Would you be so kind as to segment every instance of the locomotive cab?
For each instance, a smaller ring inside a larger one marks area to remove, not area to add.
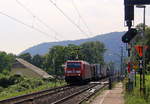
[[[82,70],[81,66],[81,62],[66,62],[65,73],[65,78],[66,82],[70,83],[73,82],[78,82],[82,80],[80,76],[81,76],[82,72],[81,68]]]
[[[87,62],[83,61],[67,61],[65,65],[65,79],[67,83],[81,83],[85,81],[86,80],[90,79],[91,78],[90,74],[91,76],[90,67],[90,66]]]

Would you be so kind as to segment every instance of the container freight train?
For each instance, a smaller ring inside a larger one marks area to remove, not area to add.
[[[80,83],[87,82],[91,80],[98,80],[102,78],[107,77],[108,73],[107,67],[103,67],[99,64],[91,64],[91,66],[88,62],[84,61],[74,60],[76,61],[67,61],[65,64],[65,79],[67,83]]]

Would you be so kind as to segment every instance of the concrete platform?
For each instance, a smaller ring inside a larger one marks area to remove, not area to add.
[[[117,84],[116,84],[115,88],[114,88],[111,90],[106,90],[104,91],[91,102],[90,104],[124,104],[124,100],[123,95],[124,97],[123,92],[123,86],[121,82]]]

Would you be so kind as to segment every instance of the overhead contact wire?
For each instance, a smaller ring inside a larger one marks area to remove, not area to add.
[[[78,15],[82,22],[85,26],[87,29],[89,33],[89,35],[93,34],[89,28],[89,27],[84,19],[81,15],[78,9],[76,4],[75,4],[74,0],[72,0],[73,7],[74,7]]]
[[[19,1],[17,0],[15,1],[23,8],[31,15],[32,15],[33,18],[35,18],[46,27],[51,31],[53,31],[55,34],[56,35],[60,37],[64,37],[61,35],[48,25],[42,20],[38,17],[30,10],[28,9],[30,8],[28,8],[23,4]]]
[[[19,23],[25,26],[34,30],[43,34],[44,35],[49,36],[54,39],[56,39],[56,37],[53,37],[47,33],[42,31],[41,30],[37,28],[32,26],[25,23],[20,20],[19,20],[14,17],[7,15],[6,13],[0,12],[0,14],[9,18],[14,21]],[[58,41],[60,40],[58,39],[57,39]]]
[[[67,15],[66,14],[66,13],[62,11],[64,10],[62,10],[58,7],[56,3],[55,4],[52,0],[48,0],[62,13],[68,20],[69,21],[78,28],[79,31],[86,35],[86,33],[79,27],[81,26],[79,26]]]

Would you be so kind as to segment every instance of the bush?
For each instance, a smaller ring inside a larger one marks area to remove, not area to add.
[[[5,68],[2,72],[3,75],[9,75],[10,73],[10,71],[6,69]]]
[[[15,75],[11,76],[1,75],[0,78],[0,86],[5,88],[10,86],[11,85],[17,84],[17,83],[21,82],[24,78],[19,75]]]
[[[52,78],[43,78],[42,80],[45,82],[52,82],[56,79]]]
[[[20,75],[12,75],[14,76],[10,76],[9,79],[12,83],[12,84],[16,84],[21,82],[21,81],[25,79]]]
[[[8,76],[4,76],[0,78],[0,86],[5,88],[9,86],[10,85],[10,81]]]
[[[4,91],[3,90],[3,87],[0,87],[0,92]]]

